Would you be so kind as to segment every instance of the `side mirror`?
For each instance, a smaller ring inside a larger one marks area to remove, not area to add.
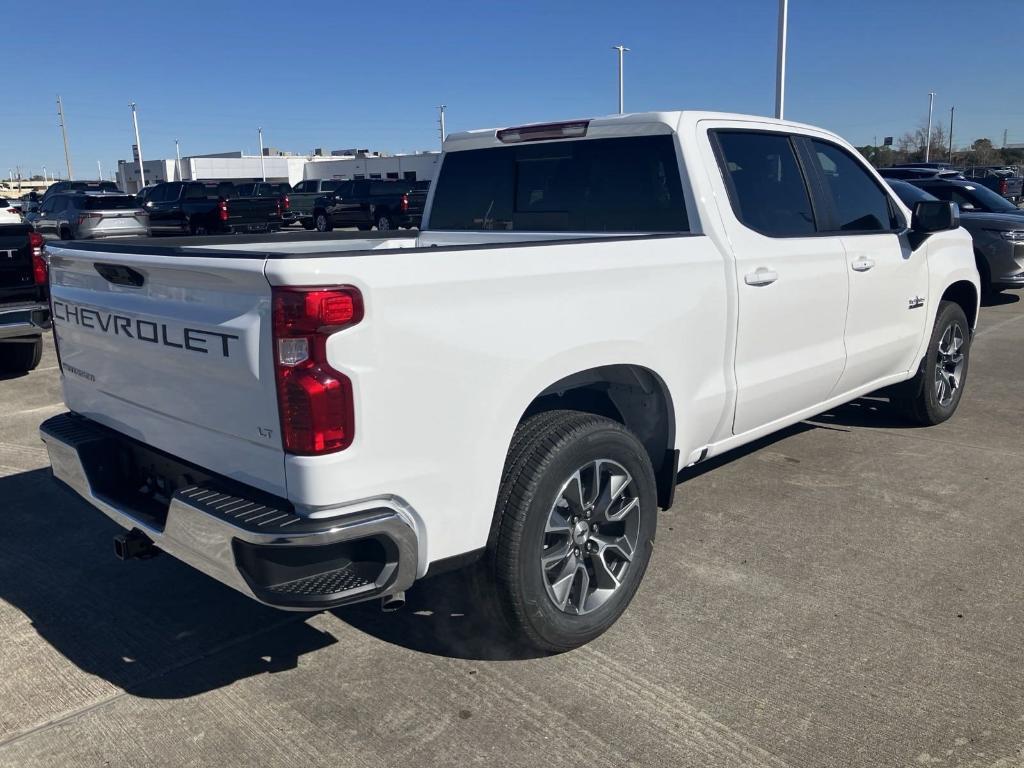
[[[933,201],[919,201],[914,205],[911,228],[916,234],[925,235],[955,229],[960,226],[959,208],[956,203],[937,200]]]
[[[977,209],[973,204],[969,203],[964,203],[959,205],[961,211],[973,211]]]

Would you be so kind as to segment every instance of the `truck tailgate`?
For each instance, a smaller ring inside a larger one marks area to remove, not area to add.
[[[271,360],[270,291],[261,258],[104,253],[101,246],[49,246],[55,331],[62,368],[65,401],[71,410],[205,469],[284,496],[286,490],[273,365]]]

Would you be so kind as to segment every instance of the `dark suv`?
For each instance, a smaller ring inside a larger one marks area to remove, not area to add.
[[[317,231],[328,231],[336,227],[354,226],[361,230],[368,230],[375,226],[378,230],[385,231],[403,227],[419,227],[430,181],[354,180],[340,182],[335,191],[317,199],[314,205],[313,220]]]
[[[55,194],[65,192],[122,192],[113,181],[95,180],[63,180],[55,183],[47,188],[40,202],[44,202],[50,197]]]

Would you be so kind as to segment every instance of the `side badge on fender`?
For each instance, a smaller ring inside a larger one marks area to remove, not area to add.
[[[922,307],[925,303],[925,299],[919,296],[916,296],[909,299],[909,304],[908,309],[913,309]]]

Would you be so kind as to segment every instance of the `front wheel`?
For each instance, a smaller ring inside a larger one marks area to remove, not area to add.
[[[541,650],[561,652],[583,645],[605,632],[624,612],[638,589],[651,556],[656,527],[656,485],[650,458],[637,437],[619,423],[595,415],[573,411],[551,411],[528,418],[516,430],[506,462],[496,508],[497,531],[485,562],[502,612],[517,635]]]
[[[925,426],[937,425],[949,419],[958,407],[967,379],[971,338],[970,327],[962,307],[954,302],[942,301],[939,307],[934,327],[924,359],[916,376],[904,385],[903,393],[894,397],[894,402],[910,420]]]
[[[314,220],[316,230],[320,232],[327,232],[333,229],[330,219],[327,217],[326,212],[316,212]]]

